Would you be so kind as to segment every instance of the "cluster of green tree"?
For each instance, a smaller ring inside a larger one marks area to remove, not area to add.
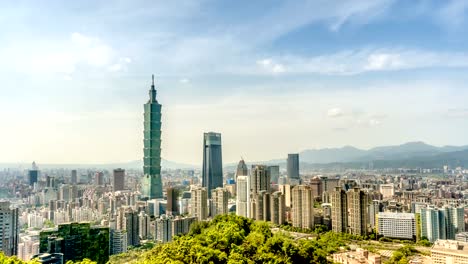
[[[308,229],[296,227],[293,226],[289,223],[287,223],[280,226],[278,227],[281,228],[281,229],[286,231],[295,232],[309,234],[319,234],[324,233],[328,231],[328,227],[325,225],[320,225],[316,224],[314,229]]]
[[[3,252],[0,252],[0,263],[5,264],[38,264],[40,263],[34,260],[26,261],[21,260],[16,256],[9,257],[4,255]],[[84,260],[76,262],[70,261],[66,262],[66,264],[97,264],[97,263],[88,259],[84,259]]]
[[[420,240],[416,242],[413,241],[415,240],[404,240],[394,239],[386,237],[383,237],[379,238],[380,243],[381,242],[400,243],[413,245],[417,245],[427,247],[433,246],[431,245],[433,244],[424,237]]]
[[[290,236],[281,232],[273,234],[268,223],[255,221],[231,214],[218,216],[210,222],[199,222],[193,225],[189,234],[175,238],[171,243],[159,244],[152,249],[131,260],[134,263],[239,263],[330,263],[326,257],[331,254],[346,246],[347,242],[356,237],[346,234],[338,234],[330,232],[318,235],[316,239],[310,240],[304,239],[296,240]],[[129,262],[128,253],[110,259],[110,263],[120,263]]]
[[[3,252],[0,252],[0,263],[5,264],[32,264],[37,263],[32,261],[26,262],[25,262],[21,260],[17,258],[19,257],[13,256],[11,257],[5,256]]]
[[[97,262],[99,264],[104,264],[108,262],[109,258],[109,229],[102,227],[94,227],[89,223],[71,223],[69,224],[63,224],[58,226],[58,229],[42,231],[39,236],[40,242],[40,252],[62,252],[64,255],[64,261],[80,261],[83,259],[90,259]]]
[[[419,253],[416,249],[411,246],[407,245],[406,245],[396,250],[392,255],[392,257],[384,264],[408,264],[409,262],[408,257],[409,257],[416,254],[417,253]]]

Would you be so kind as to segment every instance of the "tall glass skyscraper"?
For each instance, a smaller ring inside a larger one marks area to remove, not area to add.
[[[144,106],[144,165],[143,169],[144,173],[144,177],[142,183],[142,188],[143,196],[149,199],[159,198],[163,198],[161,175],[161,106],[156,99],[156,92],[154,82],[154,76],[153,74],[151,88],[149,91],[149,100]]]
[[[211,190],[218,188],[223,186],[222,156],[221,139],[221,134],[212,132],[204,133],[203,148],[203,159],[202,182],[202,186],[207,188],[208,196],[211,197]]]
[[[300,179],[299,168],[299,154],[288,154],[287,165],[287,175],[289,179]]]

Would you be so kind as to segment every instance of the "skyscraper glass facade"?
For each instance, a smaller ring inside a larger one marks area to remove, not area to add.
[[[300,178],[299,169],[299,154],[288,154],[287,165],[287,176],[291,179],[298,179]]]
[[[156,92],[154,84],[154,75],[151,88],[149,91],[149,100],[144,106],[144,169],[143,167],[144,175],[142,183],[142,188],[143,196],[149,199],[159,198],[163,198],[161,175],[161,109],[162,107],[156,99]]]
[[[212,132],[204,133],[203,148],[203,158],[202,181],[202,186],[207,188],[208,196],[211,197],[211,190],[218,188],[223,186],[222,156],[221,139],[221,134]]]

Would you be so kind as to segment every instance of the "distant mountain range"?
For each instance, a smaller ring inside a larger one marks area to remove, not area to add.
[[[338,148],[310,149],[300,152],[300,156],[301,168],[305,169],[324,168],[367,168],[371,162],[374,168],[440,168],[445,165],[449,165],[452,167],[468,167],[468,146],[448,146],[438,147],[427,144],[423,142],[410,142],[401,145],[376,147],[368,150],[364,150],[349,146]],[[42,164],[38,164],[40,168],[94,168],[111,169],[115,168],[134,169],[141,169],[143,166],[142,160],[135,161],[105,164]],[[162,159],[162,169],[189,169],[197,168],[201,167]],[[284,168],[286,164],[286,158],[259,162],[251,161],[246,161],[248,165],[255,164],[278,165]],[[15,167],[30,168],[31,164],[19,163],[0,163],[0,168]],[[228,172],[235,170],[237,163],[224,164]]]
[[[411,142],[400,145],[376,147],[368,150],[364,150],[349,146],[338,148],[310,149],[300,152],[301,169],[341,169],[348,168],[353,169],[368,168],[371,163],[372,167],[377,169],[388,168],[442,168],[445,164],[454,167],[468,167],[468,146],[448,146],[438,147],[427,144],[423,142]],[[286,158],[260,162],[251,162],[245,161],[249,164],[263,164],[270,165],[275,164],[285,168],[286,164]],[[235,164],[227,164],[227,170],[235,170]]]
[[[411,142],[400,145],[376,147],[368,150],[359,149],[351,146],[347,146],[340,148],[331,148],[319,149],[305,150],[300,153],[300,161],[308,163],[327,163],[350,162],[361,162],[383,160],[401,160],[426,157],[435,157],[435,156],[447,153],[467,150],[468,146],[448,146],[438,147],[427,144],[423,142]]]

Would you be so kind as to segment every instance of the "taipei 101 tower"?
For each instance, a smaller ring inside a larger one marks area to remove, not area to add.
[[[154,76],[153,74],[151,88],[149,91],[149,100],[144,106],[144,150],[143,170],[144,174],[142,184],[142,191],[143,197],[148,199],[163,198],[161,172],[161,104],[159,104],[156,98],[156,92],[154,82]]]

